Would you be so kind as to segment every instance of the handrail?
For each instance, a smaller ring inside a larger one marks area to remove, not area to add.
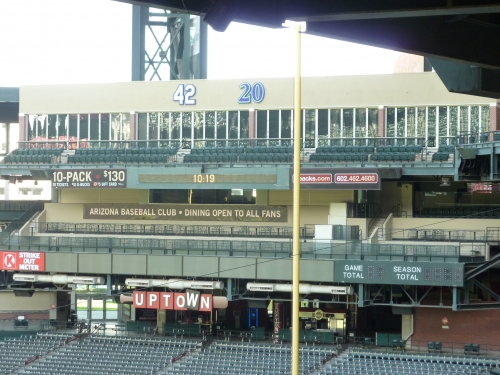
[[[378,219],[379,219],[382,213],[382,209],[379,206],[375,213],[373,217],[368,224],[368,230],[370,231],[371,228],[374,222]]]
[[[290,258],[292,254],[292,240],[280,241],[264,241],[206,239],[189,239],[120,238],[104,236],[90,236],[84,237],[52,236],[19,236],[15,243],[8,243],[4,245],[10,250],[26,251],[59,252],[75,252],[134,254],[179,255],[232,256],[282,258]],[[353,255],[362,258],[367,255],[374,256],[434,256],[459,258],[460,254],[460,246],[444,244],[440,245],[396,244],[370,244],[355,240],[351,241],[323,240],[313,241],[301,242],[301,257],[312,259],[341,259]]]
[[[84,234],[112,234],[127,235],[170,236],[184,236],[223,237],[273,238],[292,238],[292,227],[284,226],[243,226],[221,225],[192,225],[170,224],[117,224],[95,223],[37,222],[37,227],[32,228],[33,231],[40,233],[61,233]],[[315,229],[314,225],[306,225],[300,229],[300,238],[314,238]]]
[[[11,221],[4,231],[4,232],[11,233],[21,228],[30,219],[31,219],[36,212],[43,211],[44,207],[44,201],[37,201],[31,205],[20,217]]]

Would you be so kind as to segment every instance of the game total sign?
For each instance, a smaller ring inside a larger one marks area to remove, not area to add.
[[[132,301],[134,308],[149,309],[178,310],[195,310],[204,312],[208,312],[212,311],[213,305],[213,296],[210,294],[200,294],[200,292],[194,291],[186,291],[186,293],[158,292],[134,291],[132,295],[133,300]]]
[[[1,261],[0,270],[28,271],[45,271],[45,257],[43,252],[18,252],[0,251],[0,259]]]

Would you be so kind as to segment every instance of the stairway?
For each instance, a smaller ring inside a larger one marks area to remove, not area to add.
[[[372,223],[368,230],[369,235],[370,234],[369,238],[373,235],[375,230],[378,229],[378,237],[379,241],[384,239],[383,232],[383,224],[387,218],[387,214],[381,214],[381,216]]]

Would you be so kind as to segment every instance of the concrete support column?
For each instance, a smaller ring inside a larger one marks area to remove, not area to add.
[[[130,140],[137,140],[137,115],[135,112],[131,112],[130,115]]]
[[[256,119],[256,113],[255,109],[249,109],[248,125],[249,127],[249,138],[251,139],[255,139],[257,138]]]
[[[386,136],[385,121],[386,116],[385,113],[385,107],[383,106],[379,106],[378,111],[378,137],[384,137]]]
[[[498,103],[493,103],[491,104],[490,105],[490,131],[496,131],[500,130],[500,104]]]
[[[283,304],[281,303],[273,302],[273,318],[274,322],[273,323],[274,333],[276,336],[279,332],[279,328],[280,329],[284,328],[283,319]]]

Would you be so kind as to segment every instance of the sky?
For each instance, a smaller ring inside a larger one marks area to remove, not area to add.
[[[11,86],[49,84],[114,82],[131,81],[131,55],[132,5],[109,0],[0,0],[0,87]],[[236,23],[232,23],[223,34],[209,28],[208,43],[208,79],[285,77],[294,75],[295,38],[292,31],[287,29],[276,30]],[[397,53],[392,51],[307,35],[303,35],[302,46],[302,75],[307,76],[318,76],[391,73]]]

